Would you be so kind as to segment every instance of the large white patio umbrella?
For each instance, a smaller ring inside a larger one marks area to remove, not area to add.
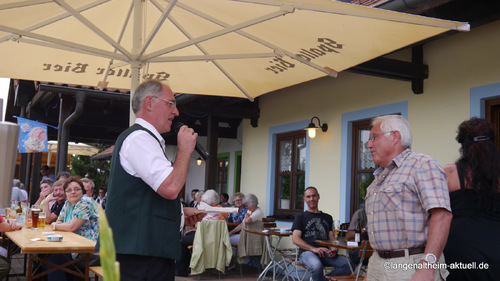
[[[0,7],[0,77],[5,77],[96,86],[104,81],[108,88],[134,88],[144,78],[166,79],[175,91],[181,93],[226,96],[252,99],[268,92],[328,75],[335,77],[338,72],[422,40],[450,30],[469,31],[469,24],[428,18],[327,0],[102,0],[2,0]]]

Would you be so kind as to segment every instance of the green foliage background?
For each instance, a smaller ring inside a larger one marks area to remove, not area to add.
[[[98,195],[99,188],[103,188],[107,189],[109,174],[110,164],[110,160],[101,160],[91,161],[90,156],[72,155],[71,157],[70,172],[72,175],[89,178],[95,183],[95,188],[94,193]],[[99,152],[102,152],[110,146],[105,146],[97,145],[99,148]]]

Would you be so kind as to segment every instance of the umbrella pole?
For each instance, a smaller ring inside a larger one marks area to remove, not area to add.
[[[131,79],[130,100],[130,110],[129,121],[129,125],[133,125],[135,122],[136,117],[132,109],[132,98],[135,92],[135,89],[139,86],[140,80],[140,63],[135,61],[131,65]]]
[[[133,125],[135,121],[135,115],[133,112],[131,104],[132,104],[132,100],[135,90],[138,86],[140,82],[140,71],[141,65],[139,59],[135,56],[137,56],[142,46],[143,17],[143,3],[141,3],[141,0],[134,0],[133,30],[132,55],[134,59],[131,64],[131,78],[130,101],[130,105],[129,124]]]

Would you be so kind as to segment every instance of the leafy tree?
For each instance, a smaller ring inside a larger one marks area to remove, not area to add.
[[[90,156],[72,155],[71,157],[70,172],[72,175],[76,175],[81,177],[85,177],[90,179],[94,182],[95,186],[94,194],[98,194],[98,188],[107,188],[109,175],[110,164],[110,160],[101,160],[91,161]],[[110,146],[99,146],[99,152],[102,152]]]

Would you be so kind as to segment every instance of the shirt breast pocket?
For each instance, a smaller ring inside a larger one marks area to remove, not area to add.
[[[393,212],[400,208],[401,208],[402,200],[403,197],[402,192],[403,188],[403,184],[390,184],[392,185],[388,185],[381,190],[381,198],[380,200],[385,210],[389,212]]]

